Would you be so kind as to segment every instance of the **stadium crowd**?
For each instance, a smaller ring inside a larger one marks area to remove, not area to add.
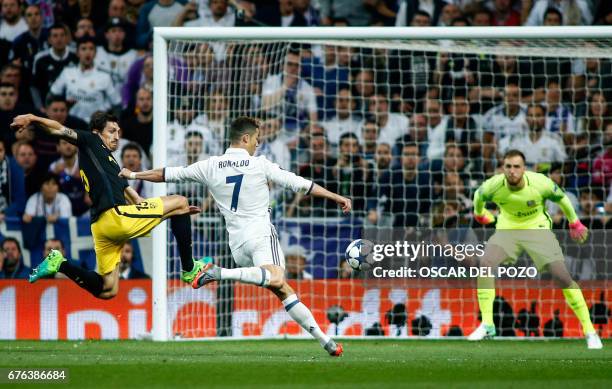
[[[471,198],[476,186],[499,169],[499,156],[512,147],[524,151],[529,167],[547,174],[566,190],[584,223],[591,228],[611,228],[612,201],[612,62],[608,59],[582,59],[473,54],[451,54],[429,51],[324,45],[201,43],[177,41],[170,46],[170,111],[167,146],[170,165],[184,165],[225,151],[225,128],[232,118],[244,113],[262,118],[262,143],[258,153],[353,200],[356,213],[366,225],[448,227],[471,225]],[[152,28],[158,26],[511,26],[612,24],[612,2],[604,0],[197,0],[0,0],[0,223],[7,217],[17,217],[27,224],[40,217],[53,224],[58,218],[87,216],[90,202],[80,177],[76,146],[27,131],[17,134],[8,127],[14,116],[29,112],[46,116],[72,128],[85,128],[93,111],[104,110],[117,114],[123,138],[114,158],[134,172],[151,167],[153,85]],[[276,187],[272,192],[280,216],[337,216],[333,205],[297,195],[292,198]],[[210,213],[212,200],[203,195],[203,187],[174,187]],[[20,272],[6,270],[10,255],[3,245],[0,278],[19,277]],[[553,203],[548,207],[555,226],[563,228],[562,212]],[[130,183],[144,198],[151,195],[151,186],[139,181]],[[296,258],[306,257],[299,248],[294,248]]]

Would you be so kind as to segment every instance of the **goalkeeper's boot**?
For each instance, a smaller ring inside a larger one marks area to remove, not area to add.
[[[191,284],[200,271],[204,268],[206,264],[214,262],[211,257],[205,257],[200,260],[193,260],[193,269],[190,271],[182,271],[181,275],[181,279],[183,282]]]
[[[205,285],[212,282],[219,281],[221,278],[221,267],[217,266],[212,263],[207,263],[200,271],[195,277],[192,283],[192,288],[196,289],[200,288]]]
[[[586,337],[587,345],[588,349],[602,349],[603,345],[600,338],[597,334],[598,333],[591,333],[586,335]]]
[[[324,349],[328,352],[330,356],[334,356],[338,357],[342,355],[343,353],[343,349],[342,344],[338,343],[337,343],[332,339],[331,338],[327,344],[325,344]]]
[[[489,339],[493,338],[496,334],[496,330],[494,325],[489,325],[481,323],[478,328],[471,333],[467,338],[468,341],[477,341],[485,339]]]
[[[53,249],[49,253],[45,259],[35,268],[34,268],[29,276],[29,282],[32,283],[36,282],[38,279],[43,278],[51,277],[59,271],[60,266],[62,262],[67,261],[63,256],[60,251]]]

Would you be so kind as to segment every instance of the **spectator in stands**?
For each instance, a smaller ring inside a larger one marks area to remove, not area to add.
[[[544,18],[548,8],[555,8],[563,15],[562,18],[565,25],[591,25],[593,21],[593,16],[586,0],[551,0],[549,1],[540,1],[534,2],[533,6],[525,23],[525,25],[530,26],[543,25],[545,19]]]
[[[395,26],[400,27],[404,26],[425,27],[434,25],[438,25],[439,20],[442,9],[446,3],[445,0],[436,0],[424,2],[417,2],[409,0],[401,0],[396,16]]]
[[[143,156],[141,148],[136,143],[128,143],[121,148],[121,166],[135,172],[143,171],[142,160]],[[128,180],[129,185],[143,198],[147,198],[152,197],[152,188],[148,182],[140,180]]]
[[[184,96],[173,100],[174,107],[170,107],[173,111],[172,119],[168,125],[168,137],[166,144],[168,149],[169,155],[176,155],[182,153],[184,150],[185,135],[189,130],[200,131],[200,128],[193,122],[196,115],[196,110],[200,103],[199,99],[187,96]]]
[[[23,262],[22,252],[19,243],[15,238],[8,237],[3,240],[1,245],[2,249],[0,253],[0,279],[27,279],[31,271],[31,269],[25,266]]]
[[[459,7],[455,4],[450,2],[443,6],[442,11],[440,15],[440,18],[437,25],[440,26],[451,26],[453,21],[457,19],[462,17],[462,13]]]
[[[437,162],[430,164],[430,169],[433,173],[432,179],[434,186],[432,196],[436,198],[441,196],[446,183],[446,176],[449,174],[458,174],[464,188],[468,178],[468,176],[465,172],[466,162],[463,150],[460,146],[454,143],[448,143],[445,145],[444,156],[441,164]]]
[[[104,35],[105,39],[103,46],[98,46],[95,57],[94,66],[99,70],[110,75],[117,96],[120,96],[123,85],[126,81],[128,70],[138,57],[136,50],[129,48],[126,44],[126,22],[118,18],[112,18],[107,22]]]
[[[378,188],[389,184],[392,171],[392,150],[390,145],[386,143],[378,143],[374,159],[375,163],[374,167],[373,182],[374,188],[372,191],[373,197],[370,198],[367,205],[368,215],[367,219],[369,223],[381,226],[391,226],[393,221],[391,217],[386,217],[385,221],[380,219],[382,209],[377,208],[383,203],[380,199],[376,198]]]
[[[582,82],[586,86],[589,96],[595,91],[608,91],[612,89],[612,61],[608,59],[590,58],[585,59],[575,59],[572,63],[572,77],[580,78]],[[591,42],[585,42],[584,47],[586,51],[591,47],[595,47],[595,44]]]
[[[15,132],[10,130],[9,125],[12,118],[20,114],[28,113],[28,108],[22,105],[18,105],[18,98],[19,96],[17,88],[12,84],[0,82],[0,139],[4,140],[9,155],[13,155],[11,148],[16,140]]]
[[[330,190],[337,191],[333,172],[336,165],[337,161],[330,153],[328,143],[324,133],[318,133],[310,137],[308,148],[309,152],[308,155],[309,159],[299,166],[298,172],[300,176],[314,181],[320,184],[324,184]],[[298,210],[300,216],[308,215],[313,216],[326,216],[328,209],[333,209],[332,205],[320,198],[312,196],[304,196],[297,193],[292,202],[288,207],[286,213],[286,217],[291,217],[298,216]]]
[[[372,190],[373,167],[363,156],[363,152],[357,136],[351,133],[347,133],[340,136],[339,149],[339,156],[333,174],[338,187],[336,192],[344,196],[348,196],[352,199],[354,207],[354,211],[358,215],[366,210],[366,201],[368,201]]]
[[[72,216],[72,206],[70,200],[67,195],[59,192],[59,180],[57,176],[53,174],[47,174],[44,179],[39,191],[28,198],[22,221],[25,223],[30,223],[34,217],[44,217],[48,223],[55,223],[60,218],[68,218]]]
[[[94,67],[94,59],[97,52],[94,40],[86,36],[77,42],[77,55],[79,59],[79,66],[65,68],[60,75],[55,81],[51,87],[51,93],[58,95],[65,95],[68,102],[74,103],[70,110],[71,114],[89,123],[91,115],[98,110],[107,111],[120,105],[120,97],[114,87],[110,76]]]
[[[221,90],[214,90],[208,97],[206,101],[206,108],[205,113],[197,117],[194,122],[201,126],[205,141],[205,146],[206,150],[209,155],[222,155],[227,147],[226,130],[229,126],[230,120],[230,112],[227,98]]]
[[[178,14],[173,24],[175,26],[196,27],[200,27],[204,26],[209,27],[234,27],[236,24],[236,20],[235,13],[229,7],[228,0],[209,0],[208,3],[209,10],[205,13],[201,14],[197,18],[198,12],[197,13],[198,5],[194,2],[190,2],[186,4],[181,13]]]
[[[319,0],[321,16],[321,24],[325,26],[331,26],[334,19],[345,19],[350,26],[367,26],[370,22],[370,17],[365,7],[364,2],[360,1],[356,2],[353,0]]]
[[[276,117],[272,117],[263,121],[260,126],[259,147],[256,152],[256,156],[262,155],[272,162],[278,164],[281,168],[289,170],[291,167],[291,158],[289,149],[284,141],[280,136],[282,131],[281,126],[281,120]]]
[[[328,120],[321,123],[321,124],[325,129],[328,141],[335,148],[338,144],[341,135],[348,132],[358,134],[358,131],[360,124],[356,117],[353,114],[356,106],[349,88],[345,88],[340,89],[335,97],[335,116]]]
[[[612,122],[607,124],[603,137],[603,149],[593,162],[592,175],[592,184],[606,188],[612,183]]]
[[[493,17],[491,25],[496,26],[521,26],[521,15],[517,11],[512,8],[512,0],[494,0],[493,5]]]
[[[134,252],[132,244],[130,242],[126,242],[123,246],[121,250],[120,257],[120,265],[119,267],[120,279],[124,280],[133,279],[151,279],[148,275],[138,270],[133,266]]]
[[[487,27],[493,25],[493,15],[490,11],[485,8],[480,8],[475,11],[472,16],[471,20],[472,26],[479,27]]]
[[[480,145],[481,139],[475,120],[470,115],[470,106],[465,94],[459,93],[455,93],[447,107],[448,115],[448,122],[444,142],[454,142],[460,145],[463,149],[464,155],[471,157],[476,157],[480,154],[480,149],[475,149]]]
[[[72,208],[72,214],[77,217],[82,215],[88,210],[91,205],[91,201],[85,191],[82,181],[78,162],[77,147],[74,145],[60,138],[57,147],[60,158],[49,165],[49,172],[57,176],[59,181],[60,191],[68,196],[70,200]]]
[[[520,102],[520,89],[517,84],[508,84],[505,89],[504,98],[505,102],[492,108],[483,116],[483,127],[484,131],[492,135],[498,142],[507,137],[522,134],[527,128],[526,118],[527,112],[527,107]]]
[[[364,158],[368,161],[374,161],[376,151],[380,136],[380,128],[377,123],[374,117],[369,116],[363,121],[360,136]]]
[[[67,48],[69,39],[69,34],[66,27],[60,24],[56,24],[50,27],[49,31],[48,42],[51,49],[39,52],[34,58],[33,67],[32,81],[34,105],[39,109],[43,106],[48,92],[51,86],[59,76],[65,67],[78,64],[78,57]]]
[[[545,164],[553,162],[562,162],[568,158],[565,149],[561,136],[557,133],[552,133],[545,130],[546,117],[544,106],[537,104],[530,104],[528,108],[526,121],[528,126],[528,132],[523,132],[512,135],[508,138],[508,146],[502,146],[500,141],[500,151],[502,154],[509,149],[516,149],[520,150],[524,153],[527,165],[534,167],[539,164]]]
[[[397,18],[397,12],[399,9],[399,2],[396,0],[365,0],[366,7],[370,15],[370,26],[384,26],[391,27],[395,26]]]
[[[110,21],[116,18],[123,21],[123,28],[125,32],[125,36],[124,45],[130,49],[135,47],[137,16],[129,18],[127,11],[127,5],[125,0],[110,0],[108,4],[108,20]],[[99,30],[96,34],[96,36],[104,36],[105,30]]]
[[[552,163],[548,173],[549,178],[557,185],[561,188],[565,188],[565,178],[563,174],[563,164],[559,163]],[[548,201],[546,204],[548,214],[550,215],[555,226],[560,226],[564,219],[564,215],[560,207],[556,202]],[[579,203],[578,199],[574,193],[570,191],[564,191],[575,210],[579,210]]]
[[[321,22],[320,19],[320,14],[318,8],[311,4],[311,0],[292,0],[293,5],[295,14],[299,13],[302,17],[303,16],[307,26],[319,26]]]
[[[325,45],[324,60],[322,64],[314,60],[318,57],[313,56],[303,59],[302,68],[302,74],[305,78],[313,87],[317,96],[317,103],[320,111],[319,116],[327,120],[331,119],[336,114],[334,105],[337,101],[336,98],[341,89],[347,88],[349,79],[349,71],[348,66],[350,62],[351,48],[339,46]]]
[[[177,17],[184,9],[186,1],[182,0],[155,0],[147,3],[140,9],[137,28],[137,38],[136,43],[138,48],[147,49],[150,45],[152,41],[152,35],[153,27],[157,27],[172,26]]]
[[[0,83],[5,83],[14,85],[18,92],[18,97],[17,104],[21,106],[26,106],[28,110],[31,110],[32,102],[32,97],[29,85],[29,80],[22,77],[22,67],[18,66],[13,63],[9,63],[4,66],[0,72]]]
[[[270,1],[265,4],[257,5],[256,9],[255,18],[261,24],[269,26],[298,27],[303,27],[307,26],[307,22],[303,14],[296,11],[293,4],[295,0],[279,0],[275,1]]]
[[[131,109],[134,107],[137,93],[140,88],[144,88],[153,91],[153,56],[149,54],[135,61],[128,71],[126,81],[122,89],[122,104],[124,108]]]
[[[409,125],[409,120],[405,115],[390,112],[390,108],[386,90],[379,89],[369,100],[368,111],[380,129],[379,134],[378,141],[387,143],[394,144],[397,139],[408,133]]]
[[[546,109],[547,107],[546,123],[545,127],[547,131],[557,133],[562,135],[571,134],[575,134],[576,130],[576,123],[570,107],[562,103],[562,92],[559,82],[555,80],[550,80],[547,85],[546,96]]]
[[[604,197],[603,192],[600,188],[584,188],[580,190],[579,197],[580,209],[577,213],[584,225],[591,229],[603,229],[603,228],[607,221],[605,214],[605,207],[603,201]]]
[[[549,7],[545,12],[543,18],[543,25],[546,26],[559,26],[563,25],[563,17],[561,13],[558,9],[551,7]]]
[[[13,217],[20,217],[25,207],[25,177],[22,169],[17,163],[14,158],[7,155],[4,141],[0,140],[0,223],[4,221],[6,216]]]
[[[44,179],[47,168],[46,166],[40,166],[37,162],[37,156],[31,144],[24,142],[19,142],[15,144],[15,151],[14,153],[16,161],[23,170],[25,177],[25,191],[26,197],[29,197],[35,193],[38,192]]]
[[[444,174],[443,188],[442,197],[445,203],[456,203],[458,212],[466,212],[472,208],[472,202],[471,200],[465,184],[466,180],[461,174],[455,171],[449,171]]]
[[[124,110],[121,116],[120,124],[125,138],[131,141],[137,142],[146,151],[150,150],[153,139],[152,113],[153,103],[153,98],[151,90],[147,88],[140,88],[136,95],[136,105],[134,111]]]
[[[2,18],[0,22],[0,39],[4,39],[10,42],[14,41],[16,37],[28,30],[28,26],[21,14],[21,12],[19,0],[2,0],[1,11]]]
[[[419,156],[422,158],[426,158],[427,150],[429,146],[428,137],[428,122],[427,115],[420,113],[415,113],[411,118],[409,132],[400,139],[396,141],[393,152],[394,155],[401,155],[403,145],[407,143],[414,143],[418,145],[419,151]]]
[[[82,18],[77,22],[75,31],[74,32],[74,38],[77,40],[87,36],[95,39],[97,36],[92,20],[87,18]]]
[[[589,144],[594,144],[597,138],[605,129],[608,123],[612,122],[612,110],[608,102],[605,94],[601,91],[597,91],[592,93],[588,103],[588,112],[585,118],[579,121],[579,128],[578,132],[581,133],[586,132],[589,136],[590,140]]]
[[[301,127],[305,121],[317,122],[317,109],[316,96],[311,85],[300,77],[300,50],[294,47],[289,50],[286,56],[283,72],[277,74],[269,75],[264,82],[262,89],[262,107],[263,111],[277,114],[285,118],[283,125],[285,129],[291,132]],[[284,112],[280,111],[284,106]]]
[[[434,98],[430,98],[426,100],[424,109],[427,119],[427,138],[429,142],[427,150],[427,159],[430,161],[443,158],[445,147],[445,140],[448,128],[449,119],[447,115],[443,115],[442,106],[439,100]]]
[[[340,260],[338,272],[338,278],[341,279],[350,279],[354,278],[357,273],[351,267],[348,263],[348,262],[344,260]]]
[[[305,280],[309,280],[313,279],[313,276],[305,270],[307,260],[306,255],[306,251],[302,246],[298,245],[292,245],[282,251],[284,251],[286,266],[286,279]]]
[[[21,34],[14,40],[13,44],[12,53],[13,61],[17,60],[22,65],[24,80],[29,84],[33,68],[33,64],[34,56],[39,52],[48,48],[48,31],[43,28],[43,24],[40,6],[36,4],[28,6],[25,11],[25,19],[29,30]]]
[[[376,84],[373,69],[357,67],[358,70],[351,75],[351,84],[353,87],[352,93],[355,104],[355,110],[356,116],[364,117],[367,112],[367,105],[371,97],[375,94],[376,90],[375,88]]]
[[[378,192],[375,197],[379,199],[379,203],[376,208],[382,208],[384,213],[393,217],[393,226],[417,226],[419,223],[419,217],[429,211],[431,199],[430,198],[430,189],[432,185],[429,173],[425,170],[419,169],[420,161],[418,145],[415,143],[405,143],[402,148],[401,155],[401,168],[393,170],[389,183],[378,188]]]

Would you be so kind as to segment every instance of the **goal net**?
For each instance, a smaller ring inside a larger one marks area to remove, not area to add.
[[[485,242],[493,229],[480,227],[472,218],[474,192],[484,180],[501,171],[501,155],[513,148],[525,153],[528,170],[546,174],[567,192],[583,223],[593,231],[586,244],[576,247],[564,234],[568,226],[558,206],[549,202],[546,206],[562,246],[570,274],[581,286],[596,327],[604,337],[610,336],[608,278],[612,271],[607,246],[612,183],[612,34],[606,29],[572,27],[572,32],[553,28],[483,30],[466,28],[432,29],[290,29],[155,29],[155,109],[154,166],[183,166],[225,151],[228,124],[239,115],[255,116],[262,122],[258,152],[279,165],[353,200],[353,212],[345,217],[332,202],[296,195],[271,184],[271,215],[285,253],[288,281],[327,333],[341,336],[435,337],[468,335],[480,322],[474,278],[434,276],[422,268],[463,268],[452,255],[432,254],[401,258],[405,269],[416,268],[417,276],[376,276],[371,272],[353,272],[344,260],[344,250],[354,239],[367,238],[375,243],[405,241],[428,243]],[[306,335],[288,316],[276,296],[264,289],[225,281],[196,290],[180,282],[180,262],[175,242],[168,228],[156,232],[154,255],[154,339]],[[537,275],[522,278],[509,272],[497,282],[494,319],[501,336],[581,337],[580,324],[544,270],[537,269]],[[234,268],[223,219],[203,184],[169,184],[156,187],[161,193],[180,193],[204,211],[193,219],[194,257],[212,256],[218,265]],[[523,255],[512,266],[529,271],[536,265]]]

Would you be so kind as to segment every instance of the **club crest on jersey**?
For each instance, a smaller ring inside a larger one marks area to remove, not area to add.
[[[533,200],[529,200],[528,202],[527,200],[527,205],[528,207],[532,207],[536,206],[536,202]]]

